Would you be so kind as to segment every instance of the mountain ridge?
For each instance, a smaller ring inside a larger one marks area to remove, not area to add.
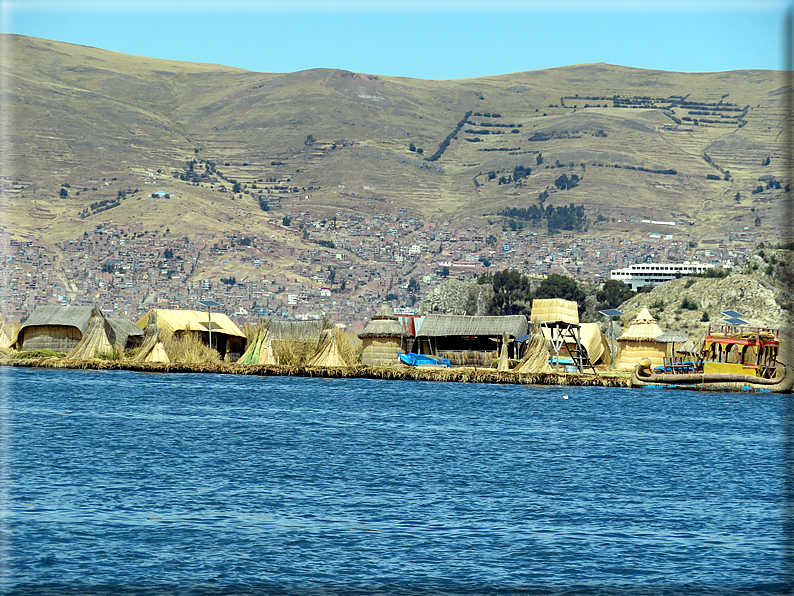
[[[255,211],[261,194],[302,195],[305,208],[332,213],[339,209],[370,212],[365,193],[425,221],[506,221],[497,214],[506,206],[584,204],[592,227],[600,214],[599,230],[631,237],[648,233],[648,226],[627,224],[644,212],[651,219],[670,220],[672,211],[687,214],[695,229],[679,232],[689,240],[759,226],[770,240],[780,234],[771,206],[783,197],[782,189],[771,188],[762,203],[750,195],[763,175],[781,179],[783,98],[786,90],[777,71],[740,70],[717,73],[681,73],[597,63],[462,79],[424,80],[319,68],[289,73],[261,73],[219,65],[138,57],[95,48],[5,34],[12,53],[5,101],[14,114],[12,172],[6,182],[24,187],[7,195],[16,228],[61,237],[56,229],[62,219],[83,230],[92,222],[78,217],[88,204],[108,198],[108,192],[87,190],[61,201],[62,184],[91,189],[90,179],[111,178],[134,189],[145,173],[160,170],[160,180],[182,195],[237,208],[208,184],[178,185],[173,174],[184,174],[190,161],[215,165],[226,177],[243,185],[240,200]],[[25,217],[25,203],[32,198],[47,202],[60,216],[48,229]],[[553,183],[561,173],[578,174],[579,186],[561,192]],[[511,177],[516,166],[532,172],[518,181]]]

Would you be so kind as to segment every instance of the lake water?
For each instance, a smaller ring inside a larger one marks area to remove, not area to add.
[[[20,369],[0,368],[2,394],[0,589],[11,594],[560,594],[769,594],[786,592],[785,451],[787,396],[713,392],[512,386],[419,382]]]

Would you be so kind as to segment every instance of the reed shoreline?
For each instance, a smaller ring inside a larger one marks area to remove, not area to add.
[[[72,360],[44,358],[9,361],[1,362],[0,366],[12,366],[16,367],[85,370],[122,370],[146,373],[206,373],[263,376],[284,376],[330,378],[364,378],[388,380],[411,380],[470,383],[541,385],[630,387],[630,375],[615,373],[584,374],[560,372],[534,373],[518,373],[510,371],[498,371],[494,369],[452,368],[379,367],[359,365],[346,367],[321,367],[266,365],[242,365],[235,363],[208,363],[204,364],[127,362],[98,360]]]

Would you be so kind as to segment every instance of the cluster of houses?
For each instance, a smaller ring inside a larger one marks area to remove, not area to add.
[[[383,300],[389,300],[394,307],[414,307],[423,295],[450,277],[465,279],[500,270],[513,269],[525,275],[560,274],[586,280],[624,279],[621,269],[633,265],[647,268],[649,259],[656,263],[695,260],[710,264],[742,261],[755,246],[755,237],[739,234],[724,238],[705,239],[694,249],[683,237],[646,237],[642,241],[612,236],[574,237],[569,233],[542,237],[530,231],[499,230],[493,226],[471,226],[460,229],[408,219],[390,222],[386,216],[348,216],[328,221],[303,211],[293,216],[289,227],[270,221],[264,231],[232,234],[195,233],[189,239],[168,233],[146,230],[143,224],[104,223],[76,238],[51,245],[38,235],[13,236],[0,230],[0,282],[0,305],[7,320],[24,321],[39,304],[99,305],[110,316],[137,319],[153,308],[194,308],[197,301],[210,299],[223,303],[237,325],[254,324],[262,315],[282,319],[306,319],[319,312],[360,331],[362,319],[375,313]],[[641,284],[627,280],[635,288]]]
[[[543,350],[541,370],[586,371],[588,367],[605,366],[622,370],[631,369],[642,357],[649,357],[653,365],[662,365],[666,357],[673,356],[674,342],[683,343],[680,337],[667,337],[644,307],[620,337],[604,333],[598,324],[579,322],[577,303],[560,299],[534,300],[530,316],[403,315],[394,313],[386,302],[358,336],[362,343],[360,364],[372,366],[403,366],[399,355],[411,353],[430,355],[447,361],[452,366],[490,367],[497,363],[506,371],[531,357],[537,359],[537,349]],[[248,364],[279,364],[276,347],[279,342],[300,340],[316,346],[313,362],[321,366],[338,366],[354,364],[345,360],[338,346],[339,334],[329,321],[294,321],[264,320],[248,336],[224,313],[184,310],[152,309],[136,322],[105,316],[97,306],[39,306],[24,324],[3,323],[0,329],[0,348],[30,351],[50,350],[65,353],[72,359],[90,359],[113,353],[120,354],[135,348],[135,361],[168,362],[162,338],[191,334],[219,353],[224,361]]]

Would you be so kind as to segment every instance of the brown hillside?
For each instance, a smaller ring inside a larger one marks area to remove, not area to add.
[[[747,71],[686,74],[599,64],[573,66],[474,79],[427,81],[321,69],[285,74],[257,73],[216,65],[163,61],[22,36],[9,36],[11,52],[4,103],[10,110],[9,163],[2,197],[7,229],[17,232],[37,230],[50,241],[72,238],[106,220],[138,222],[179,233],[261,227],[291,212],[405,212],[420,220],[498,221],[501,208],[540,205],[539,194],[549,192],[544,205],[584,204],[592,231],[630,236],[660,230],[642,219],[680,222],[693,241],[750,227],[771,240],[779,238],[779,205],[784,193],[782,143],[785,91],[779,72]],[[563,174],[581,178],[576,187],[559,191],[554,182]],[[127,189],[131,191],[109,209],[92,208]],[[169,192],[169,200],[148,198],[155,189]],[[259,196],[271,203],[271,212],[261,211]],[[530,174],[516,180],[517,167],[532,169]],[[448,147],[430,160],[447,138]],[[243,192],[232,193],[235,181]]]

